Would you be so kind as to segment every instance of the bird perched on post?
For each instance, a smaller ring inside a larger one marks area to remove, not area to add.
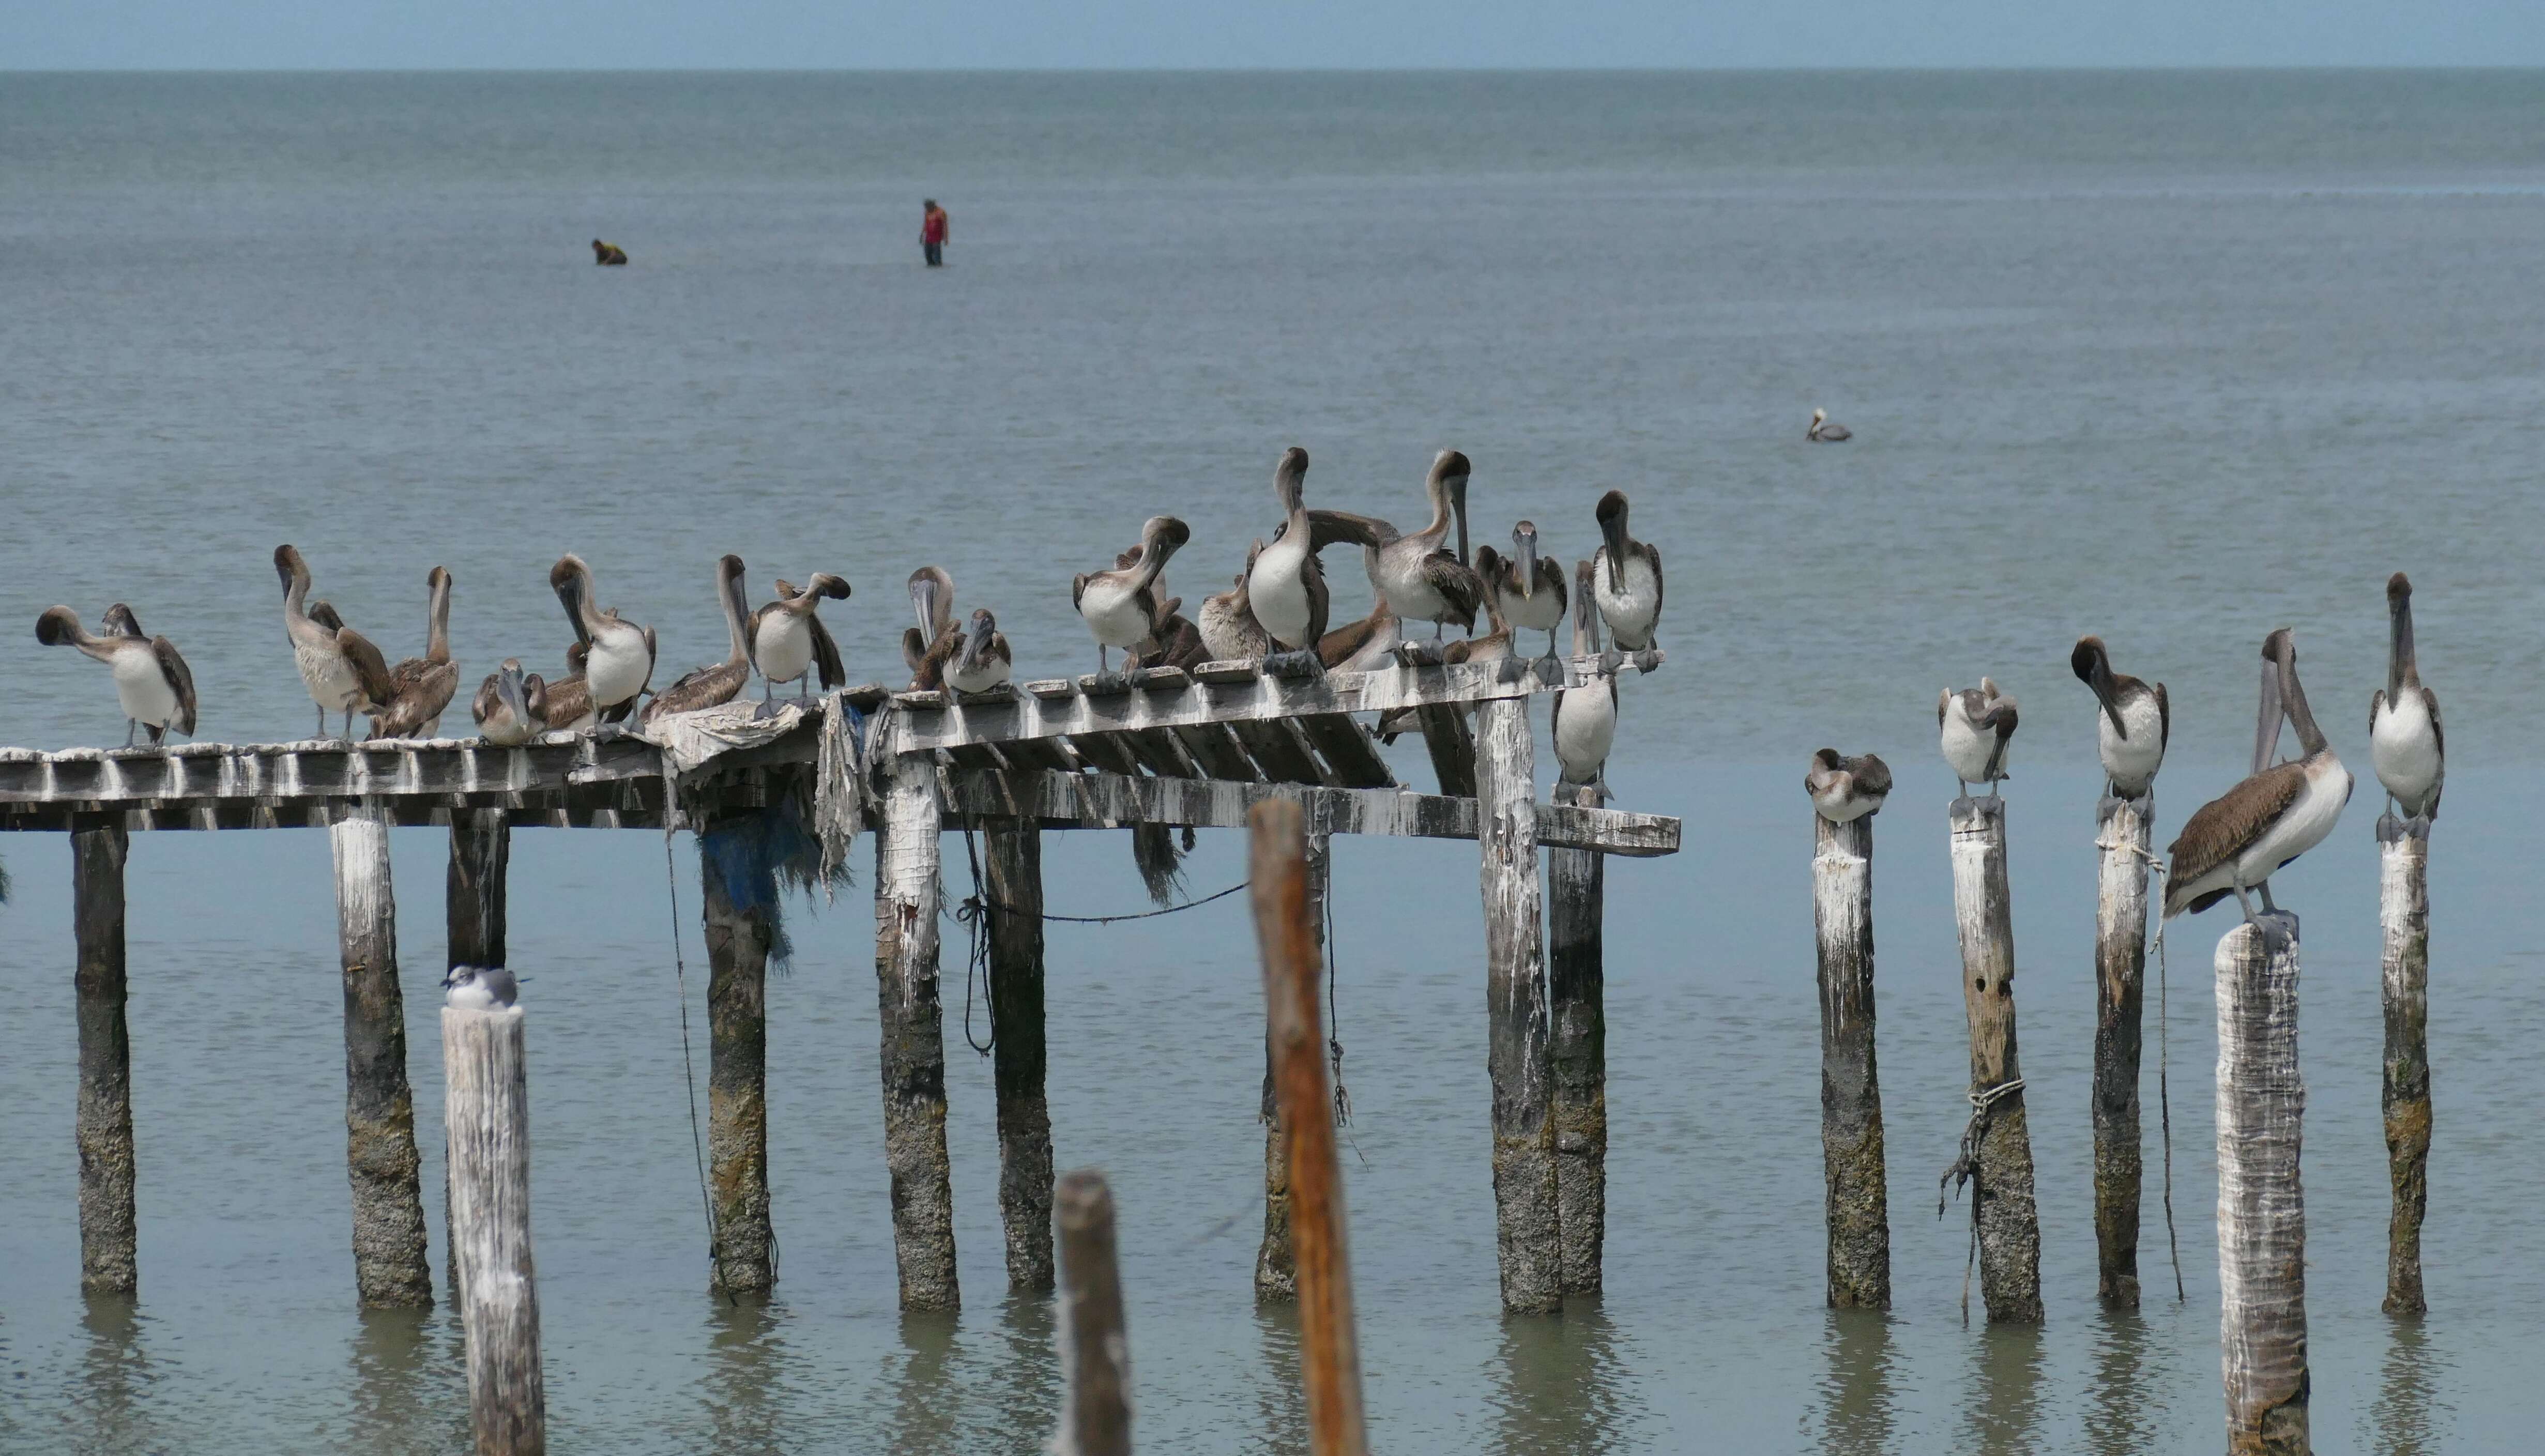
[[[1843,824],[1879,811],[1892,787],[1892,777],[1885,762],[1876,755],[1842,757],[1835,749],[1825,748],[1815,752],[1804,784],[1818,814],[1833,824]]]
[[[74,609],[58,605],[40,614],[36,634],[42,645],[72,645],[88,657],[109,664],[121,706],[127,719],[127,749],[141,727],[148,727],[151,745],[160,746],[171,727],[192,737],[197,723],[197,701],[190,668],[166,636],[144,639],[131,608],[120,603],[110,607],[104,620],[110,635],[99,637],[85,632]]]
[[[1969,782],[1979,781],[1993,785],[2007,778],[2006,764],[2011,740],[2017,725],[2017,706],[2013,697],[2001,693],[1993,680],[1983,677],[1979,688],[1956,691],[1947,688],[1939,695],[1937,710],[1943,758],[1955,772],[1964,796],[1969,794]]]
[[[273,558],[283,589],[286,629],[303,683],[318,708],[318,734],[323,735],[328,711],[343,711],[346,737],[350,741],[352,716],[358,710],[368,713],[389,697],[388,668],[381,653],[368,638],[343,624],[332,608],[308,601],[312,573],[295,547],[287,543],[278,547]]]
[[[446,568],[436,565],[428,574],[429,602],[428,643],[424,656],[402,660],[388,672],[388,698],[367,710],[373,723],[371,739],[430,738],[437,734],[440,717],[455,691],[459,677],[450,649],[448,631],[452,579]]]
[[[616,607],[602,609],[598,605],[595,579],[591,568],[576,554],[560,557],[548,578],[587,656],[583,672],[598,722],[617,722],[628,716],[648,685],[657,661],[657,639],[653,628],[622,620]]]
[[[1190,529],[1183,521],[1166,515],[1150,518],[1143,526],[1137,557],[1130,566],[1075,576],[1072,588],[1073,603],[1099,643],[1101,675],[1108,670],[1108,648],[1130,650],[1153,638],[1172,612],[1164,609],[1154,589],[1170,558],[1190,539]]]
[[[1547,659],[1557,658],[1556,630],[1564,621],[1569,599],[1563,570],[1556,560],[1539,557],[1537,530],[1531,522],[1522,520],[1513,528],[1514,555],[1497,561],[1493,572],[1485,573],[1486,559],[1480,553],[1475,565],[1500,598],[1501,609],[1516,629],[1547,632]]]
[[[1657,626],[1665,596],[1661,556],[1656,546],[1632,538],[1629,528],[1629,501],[1623,492],[1611,490],[1604,493],[1594,512],[1604,542],[1595,555],[1594,592],[1597,606],[1617,650],[1640,654],[1656,648]],[[1654,664],[1639,658],[1638,667],[1649,672]]]
[[[2390,616],[2390,646],[2388,687],[2373,693],[2370,726],[2373,767],[2392,803],[2377,828],[2383,840],[2414,833],[2425,838],[2441,797],[2444,777],[2444,736],[2436,694],[2420,683],[2411,612],[2412,584],[2403,572],[2391,576],[2387,589]],[[2399,808],[2404,818],[2399,822],[2391,810]]]
[[[2162,764],[2170,738],[2170,703],[2164,684],[2150,685],[2132,676],[2113,674],[2104,642],[2097,635],[2081,637],[2072,652],[2072,671],[2093,693],[2102,711],[2097,720],[2098,753],[2112,797],[2133,800],[2146,796]]]
[[[773,700],[775,683],[792,681],[799,683],[799,700],[808,702],[815,680],[826,691],[846,685],[845,663],[817,608],[824,600],[849,600],[853,588],[843,577],[816,571],[800,593],[783,578],[776,582],[778,599],[757,608],[750,617],[751,655],[764,680],[764,703]]]
[[[508,658],[482,683],[472,702],[472,716],[487,741],[500,746],[521,746],[545,730],[545,686],[539,675],[525,675],[520,659]]]
[[[446,1006],[452,1009],[473,1011],[495,1011],[516,1006],[518,994],[517,980],[508,969],[498,966],[483,967],[459,965],[451,968],[441,984],[446,990]]]

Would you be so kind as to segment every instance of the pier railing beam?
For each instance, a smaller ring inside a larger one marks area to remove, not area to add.
[[[447,966],[507,966],[506,908],[510,829],[508,815],[502,809],[455,809],[451,816],[449,864],[446,879]],[[446,1158],[446,1282],[453,1300],[461,1297],[458,1253],[453,1235],[449,1164]]]
[[[1983,1299],[1991,1322],[2038,1324],[2044,1318],[2039,1288],[2039,1243],[2034,1171],[2017,1051],[2012,980],[2014,965],[2007,860],[2005,799],[1964,796],[1949,806],[1955,914],[1963,966],[1962,988],[1969,1030],[1976,1173],[1972,1180]]]
[[[1885,1137],[1878,1081],[1870,865],[1873,814],[1837,825],[1815,813],[1816,850],[1813,866],[1822,1054],[1821,1091],[1827,1235],[1827,1303],[1834,1308],[1889,1309],[1891,1300]]]
[[[707,992],[710,1050],[707,1149],[714,1219],[711,1255],[716,1286],[728,1293],[762,1293],[773,1287],[777,1273],[769,1182],[766,1079],[766,964],[774,942],[777,888],[773,871],[758,866],[761,856],[733,848],[741,838],[756,833],[745,819],[712,823],[698,836],[704,939],[710,968]],[[738,870],[753,882],[736,884],[729,877]]]
[[[1552,1091],[1542,907],[1535,827],[1533,746],[1525,699],[1500,698],[1477,703],[1476,749],[1481,891],[1486,929],[1490,1073],[1501,1292],[1505,1313],[1547,1314],[1562,1308],[1562,1264],[1558,1180],[1550,1110]]]
[[[1032,820],[990,827],[985,836],[990,956],[989,993],[1000,1164],[1000,1202],[1010,1287],[1020,1293],[1048,1293],[1054,1288],[1053,1207],[1054,1164],[1046,1085],[1045,981],[1040,829]]]
[[[432,1298],[402,999],[398,970],[386,807],[369,800],[343,808],[330,827],[339,919],[347,1076],[348,1155],[358,1296],[366,1306],[430,1307]]]
[[[1290,1302],[1296,1299],[1296,1271],[1292,1238],[1288,1151],[1279,1116],[1274,1049],[1268,1035],[1260,1116],[1266,1128],[1265,1167],[1265,1221],[1256,1266],[1256,1292],[1259,1302]],[[1325,905],[1331,878],[1331,836],[1311,829],[1306,832],[1305,881],[1311,919],[1311,933],[1322,955],[1324,948]]]
[[[2305,1284],[2305,1224],[2300,1163],[2304,1093],[2297,1049],[2299,956],[2294,933],[2276,954],[2269,953],[2259,932],[2248,924],[2226,933],[2216,951],[2218,1227],[2222,1311],[2222,1357],[2230,1452],[2300,1456],[2311,1450]]]
[[[2392,1187],[2387,1289],[2381,1308],[2390,1315],[2420,1316],[2426,1310],[2421,1259],[2421,1231],[2427,1205],[2427,1163],[2432,1131],[2432,1110],[2427,1044],[2427,829],[2407,833],[2399,823],[2391,835],[2381,822],[2382,997],[2385,1032],[2381,1101]]]
[[[2104,1303],[2131,1310],[2140,1306],[2138,1250],[2143,1165],[2139,1088],[2143,1039],[2143,1005],[2152,799],[2103,799],[2097,841],[2100,856],[2095,963],[2097,994],[2091,1098],[2093,1150],[2094,1220],[2098,1247],[2098,1296]]]
[[[1557,1169],[1563,1291],[1595,1294],[1601,1290],[1604,1229],[1604,1162],[1608,1139],[1605,1096],[1603,942],[1604,855],[1592,849],[1551,849],[1546,851],[1550,1018],[1549,1058],[1552,1080],[1550,1109]],[[1558,785],[1555,801],[1600,808],[1600,788],[1588,785]]]
[[[945,1076],[940,992],[940,839],[943,811],[932,755],[922,752],[891,755],[885,762],[880,833],[876,836],[876,949],[886,1150],[901,1308],[905,1311],[951,1311],[959,1308],[946,1131]]]
[[[446,1079],[446,1113],[458,1259],[471,1419],[476,1456],[540,1456],[544,1451],[544,1394],[532,1233],[524,1011],[513,1007],[493,1011],[444,1009],[441,1013]]]
[[[82,1290],[89,1293],[131,1294],[137,1289],[136,1168],[130,1090],[126,998],[124,870],[129,841],[117,816],[85,817],[71,835],[76,950],[75,992],[78,1044],[78,1090],[75,1114]]]

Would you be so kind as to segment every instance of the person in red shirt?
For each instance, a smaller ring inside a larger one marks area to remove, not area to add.
[[[924,201],[922,240],[927,267],[944,267],[943,249],[948,238],[948,215],[934,199]]]

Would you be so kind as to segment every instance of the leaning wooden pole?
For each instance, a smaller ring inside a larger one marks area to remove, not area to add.
[[[1256,1292],[1259,1302],[1286,1303],[1296,1299],[1295,1261],[1290,1223],[1288,1156],[1279,1117],[1275,1051],[1268,1034],[1260,1115],[1265,1127],[1265,1219],[1256,1264]],[[1331,880],[1331,836],[1311,831],[1307,836],[1306,870],[1312,933],[1322,954],[1324,944],[1325,903]]]
[[[2426,1312],[2421,1258],[2421,1231],[2427,1205],[2427,1163],[2433,1125],[2427,1043],[2427,825],[2413,828],[2381,821],[2382,995],[2385,1036],[2381,1102],[2392,1185],[2387,1289],[2381,1308],[2388,1314],[2418,1316]]]
[[[2095,960],[2097,993],[2091,1101],[2093,1148],[2094,1218],[2098,1253],[2098,1297],[2106,1304],[2127,1310],[2139,1307],[2138,1244],[2143,1165],[2139,1089],[2142,1048],[2144,974],[2153,796],[2134,799],[2107,797],[2101,801],[2097,845],[2100,854]]]
[[[339,919],[347,1077],[348,1152],[358,1297],[365,1306],[430,1307],[432,1295],[396,945],[386,808],[374,799],[342,809],[331,826]]]
[[[2005,800],[1995,796],[1957,798],[1950,809],[1954,906],[1963,966],[1962,984],[1970,1040],[1972,1117],[1965,1134],[1961,1167],[1970,1173],[1983,1299],[1991,1322],[2038,1323],[2044,1318],[2039,1289],[2039,1240],[2033,1167],[2017,1047],[2012,982],[2014,963],[2007,865]]]
[[[1300,1315],[1300,1359],[1312,1453],[1316,1456],[1365,1456],[1366,1445],[1344,1198],[1319,1000],[1324,971],[1309,892],[1308,852],[1303,814],[1297,803],[1272,800],[1250,811],[1250,885],[1266,984],[1269,1042],[1273,1052],[1279,1122],[1286,1134],[1291,1228]]]
[[[774,872],[751,846],[757,835],[748,815],[711,824],[698,836],[703,930],[708,960],[709,1102],[706,1151],[713,1211],[711,1261],[715,1286],[729,1294],[766,1292],[778,1278],[768,1163],[766,969],[776,938],[777,891]]]
[[[1535,826],[1533,744],[1524,697],[1479,701],[1476,731],[1480,878],[1487,941],[1488,1066],[1492,1088],[1493,1160],[1502,1300],[1506,1313],[1548,1314],[1561,1310],[1562,1272],[1558,1180],[1554,1154],[1542,910]]]
[[[1562,1289],[1567,1293],[1598,1293],[1602,1287],[1605,1174],[1608,1129],[1605,1102],[1603,917],[1605,855],[1594,849],[1547,849],[1547,903],[1550,1102],[1557,1175]],[[1601,787],[1595,784],[1563,784],[1555,789],[1558,802],[1601,808]]]
[[[1057,1189],[1057,1222],[1065,1280],[1060,1293],[1060,1327],[1068,1385],[1060,1435],[1051,1448],[1068,1456],[1128,1456],[1131,1451],[1130,1361],[1117,1257],[1114,1204],[1104,1176],[1093,1170],[1079,1170],[1062,1178]]]
[[[1000,1163],[1000,1202],[1011,1289],[1022,1293],[1047,1293],[1054,1287],[1052,1136],[1047,1098],[1040,830],[1033,820],[992,827],[985,836],[989,932],[989,992]]]
[[[442,1017],[450,1158],[471,1418],[477,1456],[538,1456],[545,1451],[545,1422],[537,1300],[531,1234],[530,1151],[523,1011],[518,1006],[488,1011],[443,1009]]]
[[[1827,1235],[1827,1302],[1833,1308],[1889,1309],[1891,1296],[1885,1145],[1877,1061],[1870,863],[1873,813],[1836,824],[1815,812],[1816,849],[1813,865],[1822,1053],[1821,1094]]]
[[[78,1090],[75,1115],[82,1290],[87,1293],[131,1294],[137,1289],[136,1163],[131,1105],[126,997],[124,870],[129,840],[119,815],[81,816],[71,835],[76,950],[75,991],[78,1043]]]
[[[2218,1222],[2224,1382],[2229,1452],[2291,1456],[2311,1450],[2308,1413],[2310,1386],[2304,1295],[2305,1223],[2300,1162],[2304,1092],[2297,1051],[2299,953],[2294,934],[2273,954],[2254,926],[2245,924],[2223,937],[2216,952]]]
[[[943,813],[935,766],[927,753],[894,754],[886,764],[881,832],[876,836],[876,948],[885,1138],[901,1308],[905,1311],[951,1311],[959,1308],[945,1118],[946,1095],[940,989],[940,842]]]
[[[449,864],[446,879],[447,966],[507,966],[506,895],[509,859],[509,820],[503,809],[458,809],[452,812]],[[446,1282],[453,1298],[460,1297],[458,1253],[453,1232],[449,1166],[446,1158]]]

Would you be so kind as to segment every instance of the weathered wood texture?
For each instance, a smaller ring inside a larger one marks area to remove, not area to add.
[[[1815,813],[1816,850],[1813,866],[1822,1054],[1821,1092],[1827,1237],[1827,1302],[1834,1308],[1889,1309],[1891,1298],[1885,1138],[1878,1078],[1871,887],[1872,815],[1836,825]]]
[[[1250,843],[1250,890],[1263,964],[1279,1122],[1285,1132],[1292,1235],[1300,1318],[1300,1360],[1312,1452],[1319,1456],[1364,1456],[1366,1445],[1344,1194],[1320,1004],[1323,976],[1318,918],[1309,893],[1309,847],[1303,817],[1295,805],[1273,803],[1258,809]]]
[[[947,1311],[959,1308],[946,1131],[945,1076],[940,992],[940,838],[943,819],[936,771],[930,754],[900,754],[886,761],[881,829],[876,838],[876,950],[886,1151],[902,1309]]]
[[[2300,1168],[2304,1095],[2297,1049],[2299,959],[2295,936],[2274,956],[2254,927],[2245,924],[2224,935],[2216,952],[2218,1230],[2222,1309],[2222,1350],[2229,1452],[2286,1456],[2311,1450],[2305,1289],[2305,1219]]]
[[[1000,1163],[1000,1201],[1010,1286],[1018,1292],[1042,1293],[1053,1289],[1053,1150],[1046,1091],[1045,990],[1040,833],[1031,825],[993,828],[984,836],[989,916],[989,992]]]
[[[75,989],[78,1052],[78,1084],[75,1112],[82,1291],[128,1295],[137,1289],[136,1165],[130,1090],[130,1056],[126,1012],[124,871],[128,845],[125,831],[118,824],[99,822],[75,830],[71,837],[76,948]]]
[[[1296,1270],[1290,1224],[1288,1151],[1279,1116],[1276,1050],[1268,1029],[1260,1115],[1266,1129],[1264,1229],[1256,1262],[1255,1287],[1259,1302],[1290,1302],[1296,1299]],[[1312,935],[1322,958],[1326,911],[1331,878],[1331,839],[1312,830],[1306,836],[1305,876]]]
[[[2421,1232],[2427,1205],[2427,1163],[2432,1131],[2432,1108],[2427,1044],[2427,838],[2415,833],[2387,839],[2381,846],[2382,999],[2385,1030],[2381,1101],[2392,1187],[2387,1287],[2382,1307],[2388,1314],[2417,1316],[2426,1312],[2421,1257]]]
[[[1542,912],[1533,794],[1533,744],[1524,699],[1498,699],[1479,705],[1476,737],[1481,896],[1484,910],[1494,1175],[1502,1298],[1506,1313],[1547,1314],[1562,1308],[1562,1264],[1558,1185],[1553,1135]]]
[[[506,900],[511,825],[502,810],[466,809],[452,811],[449,863],[446,880],[447,966],[507,966]],[[462,1297],[457,1250],[452,1231],[449,1165],[446,1159],[446,1282],[453,1298]]]
[[[1131,1451],[1130,1359],[1117,1256],[1114,1204],[1102,1173],[1080,1169],[1059,1181],[1056,1203],[1060,1248],[1065,1278],[1060,1293],[1059,1324],[1068,1383],[1060,1433],[1051,1448],[1062,1456],[1128,1456]]]
[[[1976,1203],[1982,1291],[1989,1318],[1994,1322],[2038,1323],[2044,1318],[2039,1289],[2039,1244],[2034,1172],[2017,1050],[2013,991],[2014,958],[2008,883],[2005,799],[1965,796],[1950,806],[1954,907],[1963,967],[1963,991],[1971,1047],[1971,1095],[1988,1103],[1977,1109],[1976,1173],[1970,1192]]]
[[[471,1419],[477,1456],[540,1456],[546,1445],[538,1310],[531,1230],[530,1159],[524,1011],[515,1007],[496,1011],[443,1010],[441,1013],[446,1083],[446,1118],[458,1261]]]
[[[347,1081],[348,1157],[358,1295],[364,1305],[427,1307],[432,1301],[402,996],[399,980],[386,814],[375,804],[345,808],[330,829],[339,919]]]
[[[1547,853],[1548,990],[1551,1021],[1548,1054],[1552,1083],[1549,1111],[1556,1157],[1563,1290],[1569,1294],[1601,1291],[1604,1235],[1605,1156],[1609,1139],[1605,1095],[1603,923],[1604,857],[1596,850],[1552,849]],[[1597,785],[1558,785],[1556,797],[1586,807],[1598,807]]]
[[[2140,1305],[2138,1251],[2143,1165],[2140,1083],[2152,799],[2104,799],[2099,816],[2099,872],[2095,953],[2096,1018],[2091,1091],[2099,1299],[2114,1307],[2132,1309]]]
[[[709,965],[707,997],[710,1055],[707,1148],[710,1194],[715,1213],[711,1258],[716,1286],[730,1293],[761,1292],[773,1287],[777,1277],[768,1164],[766,969],[776,937],[777,888],[774,875],[755,852],[739,847],[755,833],[746,819],[715,823],[698,837],[704,938]]]

